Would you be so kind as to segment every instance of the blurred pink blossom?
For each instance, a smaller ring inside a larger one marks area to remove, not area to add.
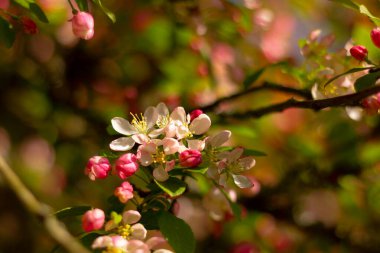
[[[0,0],[0,8],[3,9],[8,9],[9,5],[10,5],[10,1],[8,0]]]
[[[88,40],[92,38],[94,34],[94,20],[91,14],[86,12],[77,12],[79,13],[75,14],[71,20],[72,24],[72,28],[74,35],[78,37],[83,39]]]
[[[114,195],[119,198],[120,202],[122,203],[126,203],[128,200],[133,198],[133,186],[128,182],[126,181],[122,183],[121,186],[117,187],[114,192]]]
[[[116,171],[118,175],[121,179],[124,179],[131,176],[138,170],[139,166],[137,162],[137,158],[135,154],[129,153],[127,153],[118,158],[116,162]]]
[[[100,156],[94,156],[89,159],[89,160],[86,166],[85,172],[86,176],[87,174],[91,180],[99,179],[103,179],[107,177],[110,170],[111,170],[111,166],[109,161],[107,158]]]

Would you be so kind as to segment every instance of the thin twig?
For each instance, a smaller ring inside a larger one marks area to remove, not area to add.
[[[313,109],[317,111],[325,108],[332,107],[356,106],[360,106],[360,101],[365,98],[376,93],[380,92],[380,86],[377,85],[372,87],[353,94],[345,95],[331,98],[316,100],[312,100],[300,101],[293,98],[283,102],[260,108],[244,112],[234,113],[223,113],[219,114],[220,117],[235,118],[244,118],[249,117],[258,118],[267,114],[277,112],[281,112],[286,109],[293,108]]]
[[[231,100],[238,98],[242,96],[262,90],[271,90],[278,91],[295,95],[307,99],[312,99],[312,96],[309,90],[305,89],[299,89],[288,87],[273,83],[268,82],[264,82],[263,84],[259,86],[255,86],[239,92],[234,94],[230,96],[221,98],[210,104],[201,108],[200,109],[206,112],[212,110],[222,103]]]
[[[68,232],[64,226],[53,214],[51,209],[45,204],[38,201],[35,197],[26,187],[6,162],[4,158],[0,155],[0,175],[3,176],[4,180],[15,193],[24,205],[31,213],[35,215],[41,220],[51,237],[59,244],[69,252],[74,253],[91,253],[83,246]]]

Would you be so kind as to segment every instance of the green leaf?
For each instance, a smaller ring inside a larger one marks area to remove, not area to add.
[[[81,11],[88,11],[88,4],[87,0],[76,0],[78,6]]]
[[[366,6],[362,5],[360,5],[359,8],[360,13],[365,15],[370,19],[376,24],[379,24],[380,20],[380,18],[376,17],[370,13],[370,12],[367,8]]]
[[[195,244],[196,244],[193,232],[187,223],[168,212],[161,212],[158,219],[158,224],[161,232],[165,238],[173,248],[175,252],[180,253],[191,253],[195,252]]]
[[[84,213],[92,208],[91,206],[77,206],[75,207],[68,207],[63,209],[56,212],[55,215],[58,219],[63,219],[61,218],[76,216],[83,215]]]
[[[116,18],[114,14],[115,13],[113,13],[108,9],[104,6],[103,5],[101,0],[92,0],[95,4],[99,6],[101,9],[114,24],[116,22]]]
[[[139,221],[139,223],[143,224],[146,229],[149,230],[158,230],[159,228],[158,221],[159,213],[161,212],[156,211],[148,210],[150,211],[142,212],[141,214],[141,218]]]
[[[1,18],[0,19],[0,40],[7,48],[11,48],[15,40],[15,32],[12,28],[8,22]]]
[[[29,4],[31,3],[35,3],[35,1],[31,0],[14,0],[14,2],[27,9],[29,9]]]
[[[30,3],[29,6],[30,11],[36,15],[40,21],[44,22],[45,23],[49,23],[49,22],[45,14],[42,10],[38,5],[34,3]]]
[[[336,76],[335,76],[327,81],[324,85],[324,88],[329,84],[337,79],[342,76],[353,73],[374,68],[375,67],[364,67],[360,68],[354,68],[347,71]]]
[[[208,168],[209,167],[198,167],[196,168],[186,169],[187,172],[196,173],[205,174],[207,172]]]
[[[163,182],[160,182],[156,180],[154,180],[155,182],[164,192],[168,193],[171,197],[175,197],[181,195],[186,189],[186,183],[179,179],[174,177],[170,177],[169,179]]]
[[[257,81],[262,74],[263,74],[267,67],[264,67],[248,75],[243,82],[243,88],[246,89],[253,83]]]
[[[330,1],[342,4],[343,5],[348,8],[355,10],[359,10],[359,9],[358,5],[354,2],[349,0],[330,0]]]
[[[244,149],[244,155],[247,156],[267,156],[267,154],[261,151],[250,149]]]
[[[358,92],[365,89],[375,85],[376,81],[380,78],[380,71],[376,71],[363,76],[357,79],[354,84],[355,90]]]

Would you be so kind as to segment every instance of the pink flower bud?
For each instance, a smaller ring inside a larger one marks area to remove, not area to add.
[[[100,209],[96,208],[91,210],[90,210],[85,213],[82,218],[82,227],[86,233],[91,231],[100,229],[104,225],[105,217],[104,211]]]
[[[85,172],[86,176],[87,174],[91,180],[99,179],[103,179],[107,177],[108,176],[108,172],[111,170],[111,166],[109,161],[107,158],[100,156],[94,156],[89,159],[89,160],[86,166]]]
[[[362,61],[367,57],[368,53],[367,49],[364,46],[360,45],[356,45],[351,48],[350,51],[351,56],[360,61]]]
[[[77,12],[71,20],[72,22],[72,28],[74,35],[78,37],[83,39],[88,40],[92,38],[94,34],[94,20],[91,14],[86,12]]]
[[[3,9],[8,9],[9,5],[10,5],[10,1],[8,0],[0,0],[0,8]]]
[[[197,109],[193,110],[190,114],[190,120],[191,122],[200,115],[203,114],[203,111],[199,109]]]
[[[117,187],[114,192],[114,195],[119,198],[120,202],[122,203],[126,203],[128,200],[133,198],[133,186],[128,182],[126,181],[122,183],[121,186]]]
[[[180,165],[183,167],[195,167],[199,165],[202,161],[202,157],[201,153],[197,150],[193,150],[189,149],[190,150],[186,150],[180,153],[179,158]]]
[[[38,28],[35,22],[31,19],[27,17],[22,17],[20,20],[20,22],[23,28],[23,30],[26,34],[30,34],[32,35],[37,33],[38,32]]]
[[[380,28],[378,27],[372,30],[370,34],[371,38],[371,39],[373,43],[376,47],[380,48]]]
[[[116,169],[118,176],[122,179],[124,179],[131,176],[136,172],[139,167],[138,162],[137,164],[137,159],[136,155],[131,153],[127,153],[118,158],[116,162]]]

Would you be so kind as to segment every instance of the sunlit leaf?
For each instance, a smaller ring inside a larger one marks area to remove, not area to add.
[[[114,24],[116,22],[116,18],[114,13],[109,10],[109,9],[104,6],[101,0],[93,0],[93,2],[101,8],[101,9]]]
[[[256,82],[264,72],[266,69],[266,67],[264,67],[248,75],[243,82],[243,86],[245,90],[246,89],[252,84]]]
[[[163,182],[158,182],[160,181],[155,180],[156,184],[164,191],[170,195],[171,197],[175,197],[180,195],[185,192],[186,188],[186,183],[179,179],[174,177],[170,177],[169,179]]]
[[[195,238],[193,233],[191,229],[187,223],[168,212],[161,212],[158,219],[158,224],[161,232],[165,238],[173,248],[176,253],[193,253],[195,250]]]

